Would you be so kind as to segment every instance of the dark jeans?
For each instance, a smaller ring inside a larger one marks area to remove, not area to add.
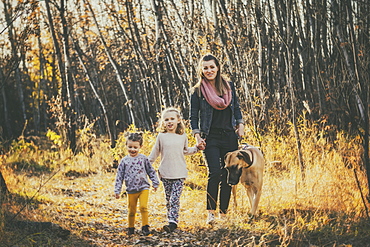
[[[217,203],[219,198],[220,206],[219,204],[220,213],[226,213],[229,205],[231,191],[231,187],[227,183],[227,172],[225,168],[224,158],[227,152],[233,151],[238,148],[238,141],[236,133],[233,131],[226,131],[218,129],[216,130],[212,129],[206,139],[206,148],[204,151],[204,153],[208,168],[207,202],[207,210],[216,210]]]

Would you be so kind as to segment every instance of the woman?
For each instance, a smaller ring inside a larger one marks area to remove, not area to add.
[[[217,58],[210,54],[205,56],[200,60],[199,67],[199,72],[200,80],[193,88],[191,99],[190,122],[193,133],[196,139],[197,145],[201,145],[205,146],[204,153],[208,168],[207,201],[208,218],[207,223],[212,224],[215,219],[215,211],[219,198],[219,211],[221,216],[226,214],[230,200],[231,188],[227,183],[227,172],[225,168],[224,157],[227,152],[233,151],[238,148],[238,137],[244,136],[244,127],[243,120],[234,86],[232,82],[227,82],[221,75],[221,67]]]

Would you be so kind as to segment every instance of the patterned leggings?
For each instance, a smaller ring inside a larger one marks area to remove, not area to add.
[[[167,214],[168,222],[177,224],[178,222],[179,214],[180,202],[180,198],[183,188],[185,179],[167,179],[161,178],[165,191],[166,200]]]

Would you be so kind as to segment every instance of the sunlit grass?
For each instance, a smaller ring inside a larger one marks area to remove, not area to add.
[[[249,131],[244,141],[256,146],[260,143],[266,160],[262,198],[259,207],[259,215],[252,221],[248,220],[249,204],[244,189],[240,184],[237,191],[238,205],[236,209],[231,199],[229,214],[226,219],[220,220],[212,229],[244,229],[258,234],[258,240],[253,246],[278,242],[283,246],[305,240],[303,236],[315,232],[317,240],[328,238],[334,232],[340,236],[345,233],[345,226],[356,225],[360,219],[365,217],[365,206],[361,198],[361,191],[367,195],[365,172],[359,167],[361,151],[360,139],[338,131],[331,141],[321,132],[301,125],[301,137],[303,161],[305,165],[304,180],[298,163],[295,136],[291,133],[279,137],[274,130],[263,135],[259,142]],[[51,142],[52,149],[39,149],[37,144],[29,144],[21,140],[13,145],[11,151],[1,157],[3,165],[1,169],[11,193],[30,201],[38,201],[38,205],[33,207],[32,203],[23,208],[9,202],[6,209],[13,214],[19,213],[19,217],[39,221],[52,221],[70,230],[83,239],[87,232],[94,231],[95,224],[112,225],[125,229],[127,206],[125,197],[118,200],[114,199],[113,194],[115,171],[112,167],[114,159],[118,161],[126,154],[123,134],[119,136],[116,147],[111,150],[109,141],[95,138],[90,132],[80,132],[90,136],[79,139],[88,141],[79,143],[79,152],[74,155],[68,150]],[[202,159],[202,154],[198,154],[186,157],[189,173],[181,199],[180,228],[188,230],[210,227],[205,224],[206,219],[205,190],[207,182],[207,170]],[[163,188],[161,186],[158,191],[150,193],[150,220],[153,229],[160,229],[166,222],[166,212]],[[144,155],[149,155],[157,133],[144,132],[144,145],[141,151]],[[195,142],[189,131],[189,146],[193,146]],[[355,172],[358,177],[361,188],[356,185]],[[4,230],[3,219],[0,225],[0,232]],[[159,164],[158,159],[153,167],[158,168]],[[128,131],[136,131],[132,125]],[[140,226],[140,215],[136,223]]]

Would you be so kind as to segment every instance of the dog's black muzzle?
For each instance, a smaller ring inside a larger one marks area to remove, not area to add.
[[[242,173],[242,168],[238,168],[238,166],[230,166],[232,167],[227,167],[228,175],[227,179],[227,183],[232,186],[238,184],[240,177]]]

